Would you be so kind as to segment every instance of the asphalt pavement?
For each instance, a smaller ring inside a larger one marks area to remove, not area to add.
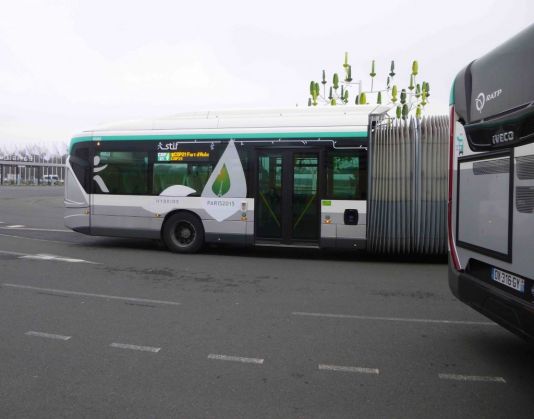
[[[158,241],[83,236],[63,227],[62,187],[4,187],[0,189],[0,418],[169,418],[531,418],[534,414],[534,348],[456,300],[447,287],[447,267],[442,260],[406,259],[304,249],[210,247],[195,255],[170,254]]]

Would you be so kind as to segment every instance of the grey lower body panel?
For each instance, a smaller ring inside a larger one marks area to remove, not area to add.
[[[221,233],[223,234],[215,233],[205,233],[205,243],[224,244],[231,244],[238,245],[249,246],[253,245],[254,241],[254,237],[252,235],[240,234],[235,234]]]
[[[91,214],[91,235],[95,235],[119,237],[145,238],[154,239],[159,239],[161,236],[161,228],[163,220],[161,218],[147,217],[141,217],[123,216],[111,215]]]
[[[160,231],[149,230],[135,229],[114,228],[106,227],[90,227],[90,235],[97,236],[107,236],[114,237],[133,238],[161,239]]]
[[[116,209],[102,213],[103,207],[94,208],[89,217],[87,209],[76,209],[68,210],[66,215],[70,216],[69,224],[65,224],[75,231],[88,235],[146,239],[161,239],[161,234],[164,221],[164,217],[144,216],[144,212],[136,212],[134,207],[127,207],[127,211],[122,208],[122,212]],[[254,223],[250,220],[245,222],[238,219],[221,222],[211,219],[203,219],[193,211],[186,211],[193,213],[201,219],[204,229],[204,238],[206,243],[219,244],[226,244],[242,246],[254,246],[256,242],[254,231]],[[338,224],[323,224],[321,228],[321,239],[314,243],[312,247],[340,249],[365,250],[368,244],[365,235],[366,225],[347,225],[340,223]],[[310,243],[301,243],[295,242],[289,247],[310,247]],[[276,246],[276,242],[268,244]]]
[[[85,230],[89,228],[90,224],[89,207],[87,206],[83,207],[64,207],[64,225],[69,228],[75,231]]]
[[[363,250],[367,249],[367,239],[359,239],[337,238],[322,238],[320,241],[320,248],[342,249]]]
[[[69,227],[74,231],[83,234],[87,235],[91,235],[91,230],[89,226],[80,226],[76,227]]]

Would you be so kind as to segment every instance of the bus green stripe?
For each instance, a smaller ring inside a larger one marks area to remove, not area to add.
[[[351,132],[295,132],[273,133],[244,133],[204,134],[180,134],[126,135],[100,135],[76,137],[71,140],[70,147],[80,142],[91,141],[131,141],[154,140],[204,140],[243,139],[288,138],[319,138],[323,137],[334,138],[363,138],[367,137],[367,131],[355,131]]]

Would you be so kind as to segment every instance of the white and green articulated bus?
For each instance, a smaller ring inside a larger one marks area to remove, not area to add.
[[[451,93],[450,128],[449,223],[449,284],[454,294],[461,300],[508,329],[528,339],[534,339],[534,29],[533,24],[513,38],[484,56],[472,62],[457,75]]]
[[[187,113],[159,119],[121,123],[81,133],[71,139],[65,189],[65,225],[75,231],[91,235],[162,239],[170,250],[176,252],[196,252],[205,243],[226,243],[247,245],[311,246],[315,247],[364,249],[366,244],[366,204],[369,125],[383,118],[389,106],[357,106]]]

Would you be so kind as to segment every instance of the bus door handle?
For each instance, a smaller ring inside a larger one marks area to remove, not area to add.
[[[359,214],[357,209],[346,209],[344,212],[344,224],[349,225],[357,225],[358,223]]]

